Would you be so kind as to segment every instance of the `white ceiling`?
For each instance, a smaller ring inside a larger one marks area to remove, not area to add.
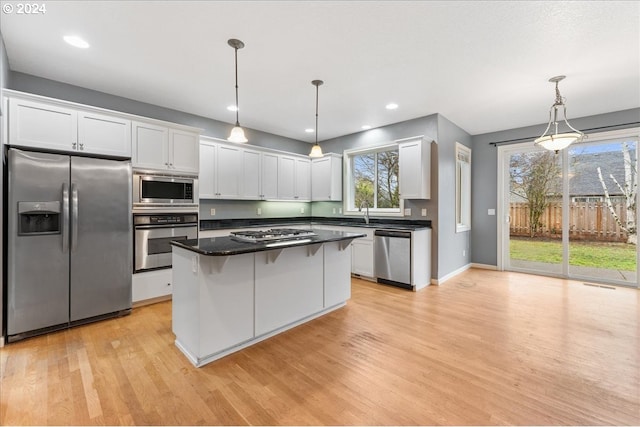
[[[436,113],[440,113],[473,135],[546,122],[555,94],[549,78],[563,73],[568,77],[559,85],[571,118],[640,107],[640,2],[590,1],[443,1],[70,1],[43,1],[47,13],[35,15],[1,13],[0,26],[12,70],[233,123],[236,115],[225,108],[234,103],[233,49],[227,45],[228,38],[240,38],[247,46],[238,51],[241,125],[308,142],[315,138],[303,130],[315,126],[315,89],[310,80],[321,79],[326,83],[320,87],[319,140],[359,132],[365,123],[375,127]],[[62,42],[63,35],[80,35],[92,45],[88,50],[76,49]],[[384,106],[393,101],[400,107],[390,112]]]

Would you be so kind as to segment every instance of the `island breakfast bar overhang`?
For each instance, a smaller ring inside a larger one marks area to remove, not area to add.
[[[270,243],[255,243],[239,242],[230,237],[207,238],[173,242],[173,274],[172,329],[176,336],[175,344],[195,366],[199,367],[344,306],[351,295],[351,240],[366,235],[334,231],[317,230],[314,236]]]

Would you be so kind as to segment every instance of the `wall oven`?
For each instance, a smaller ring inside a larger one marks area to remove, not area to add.
[[[157,211],[161,208],[166,207],[179,207],[192,208],[192,210],[197,210],[198,200],[198,177],[190,176],[165,175],[139,172],[134,172],[132,191],[134,211],[142,209],[142,210],[151,208]]]
[[[172,240],[181,240],[196,239],[198,235],[198,215],[196,211],[189,213],[162,213],[134,214],[134,273],[172,267],[172,248],[170,244]]]

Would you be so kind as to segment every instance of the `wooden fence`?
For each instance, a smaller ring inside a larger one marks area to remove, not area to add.
[[[570,239],[581,240],[591,240],[617,242],[627,242],[627,233],[620,228],[606,204],[602,202],[576,202],[569,205],[569,233]],[[562,202],[552,202],[547,207],[540,219],[542,226],[536,234],[537,237],[556,238],[562,238]],[[530,236],[529,221],[529,209],[526,203],[513,201],[510,205],[510,236]],[[613,204],[614,209],[623,224],[626,220],[627,211],[624,202]]]

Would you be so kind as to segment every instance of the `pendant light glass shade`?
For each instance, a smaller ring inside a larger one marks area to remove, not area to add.
[[[319,86],[323,84],[323,80],[314,80],[311,82],[316,88],[316,113],[315,118],[316,122],[315,133],[315,143],[312,148],[310,154],[309,152],[309,157],[314,158],[319,158],[323,157],[323,153],[321,148],[318,142],[318,90]]]
[[[563,99],[560,94],[558,86],[558,82],[564,79],[566,76],[556,76],[548,80],[555,84],[556,98],[554,103],[551,107],[549,114],[549,122],[543,134],[535,140],[535,144],[549,150],[557,152],[566,148],[573,143],[581,141],[585,137],[584,133],[572,127],[568,122],[566,114],[566,106]],[[562,106],[562,112],[563,120],[566,125],[572,132],[558,133],[558,111]],[[552,133],[548,133],[551,129]]]
[[[309,157],[314,158],[319,158],[323,157],[323,153],[321,148],[320,145],[316,144],[314,144],[309,155]]]
[[[238,74],[237,55],[238,49],[244,48],[244,44],[242,41],[235,39],[229,39],[228,43],[235,51],[235,88],[236,104],[235,102],[236,120],[235,127],[232,129],[227,141],[235,143],[244,143],[248,142],[243,130],[240,126],[239,121],[239,114],[238,91]]]
[[[239,126],[235,126],[231,131],[230,135],[227,139],[227,141],[237,143],[244,143],[248,142],[247,138],[245,136],[243,129]]]

